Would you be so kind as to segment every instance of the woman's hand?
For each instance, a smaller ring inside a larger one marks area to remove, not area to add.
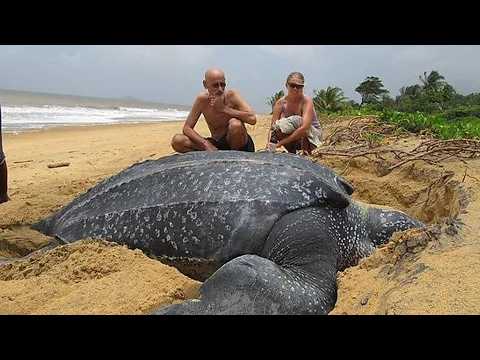
[[[273,143],[269,143],[267,146],[267,151],[271,152],[275,152],[277,148],[277,144]]]

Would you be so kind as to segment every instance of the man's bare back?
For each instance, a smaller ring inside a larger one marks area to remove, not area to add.
[[[248,134],[244,123],[248,123],[254,125],[256,122],[256,116],[252,109],[236,90],[232,90],[224,91],[226,86],[224,73],[220,70],[216,69],[212,69],[207,71],[203,82],[205,89],[197,96],[183,127],[183,134],[177,134],[172,139],[172,145],[173,149],[179,152],[185,152],[197,150],[205,150],[209,151],[220,150],[235,150],[254,151],[254,146],[251,138]],[[194,129],[199,117],[203,114],[211,133],[211,137],[206,139],[199,135]]]

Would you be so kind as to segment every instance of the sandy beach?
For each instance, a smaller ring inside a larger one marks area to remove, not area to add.
[[[113,244],[86,240],[70,245],[24,257],[38,249],[52,243],[53,239],[44,236],[30,229],[29,225],[51,214],[102,180],[138,162],[171,154],[170,139],[176,133],[181,132],[183,122],[55,128],[43,131],[4,135],[4,145],[9,171],[9,194],[12,200],[0,206],[0,314],[144,314],[159,306],[198,296],[199,282],[190,279],[175,269],[147,257],[140,251]],[[360,160],[351,163],[344,175],[355,187],[354,198],[365,202],[398,208],[431,225],[437,224],[440,232],[437,238],[426,243],[419,240],[420,234],[399,235],[387,246],[377,250],[370,258],[339,274],[339,300],[332,314],[427,314],[480,313],[480,269],[478,240],[480,208],[479,196],[480,160],[468,162],[468,177],[464,176],[466,165],[458,161],[447,162],[442,168],[434,168],[424,163],[415,163],[415,167],[396,170],[387,176],[376,176],[373,167]],[[264,148],[269,116],[258,116],[258,125],[247,127],[258,149]],[[339,172],[346,170],[345,162],[340,160],[316,159]],[[449,170],[455,174],[451,182],[431,184]],[[413,146],[421,140],[413,136],[398,140],[398,145]],[[204,136],[208,135],[206,124],[201,119],[196,129]],[[450,223],[454,220],[463,224],[453,231]],[[413,238],[424,245],[409,248]],[[68,163],[67,167],[48,168],[59,163]],[[326,124],[327,133],[336,124]]]

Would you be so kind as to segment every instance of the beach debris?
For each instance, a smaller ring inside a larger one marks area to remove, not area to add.
[[[367,295],[363,297],[362,296],[362,300],[361,298],[360,304],[363,306],[367,304],[369,299],[369,296]]]
[[[15,161],[12,163],[16,164],[18,164],[32,162],[35,160],[25,160],[21,161]]]
[[[338,126],[333,129],[332,133],[326,136],[324,140],[324,144],[331,146],[339,145],[341,143],[348,142],[356,144],[368,145],[368,147],[377,147],[385,135],[400,137],[406,134],[406,131],[402,131],[393,125],[381,123],[376,116],[358,116],[352,118],[347,125]]]
[[[464,139],[440,140],[434,139],[423,142],[410,151],[392,148],[371,149],[367,144],[361,144],[344,149],[340,149],[330,146],[319,148],[314,150],[312,156],[315,158],[328,156],[345,157],[350,160],[361,157],[374,161],[371,157],[374,157],[376,161],[380,161],[384,163],[385,169],[383,176],[395,169],[413,161],[421,160],[432,165],[440,165],[439,163],[446,160],[454,158],[466,164],[466,160],[476,159],[480,157],[480,140]],[[388,161],[384,156],[388,155],[393,158]]]
[[[52,163],[47,165],[48,168],[52,168],[65,167],[69,166],[71,164],[68,162],[61,162],[59,163]]]

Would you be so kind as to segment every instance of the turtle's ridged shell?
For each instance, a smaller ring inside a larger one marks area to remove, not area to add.
[[[137,164],[104,181],[76,199],[50,218],[35,225],[36,229],[69,242],[88,237],[102,238],[140,248],[157,255],[194,257],[222,260],[261,249],[262,245],[274,223],[287,212],[304,207],[317,206],[327,203],[343,207],[349,205],[349,185],[329,169],[295,155],[225,151],[211,152],[195,152],[182,155],[174,155]]]

